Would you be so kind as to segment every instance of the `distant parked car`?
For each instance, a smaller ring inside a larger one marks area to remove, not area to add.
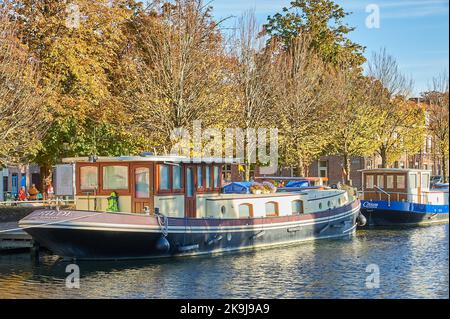
[[[430,183],[431,187],[434,187],[435,184],[443,182],[443,177],[438,175],[434,175],[436,176],[431,176]]]
[[[438,190],[447,189],[448,191],[449,187],[449,183],[437,183],[433,185],[433,189],[440,189]]]

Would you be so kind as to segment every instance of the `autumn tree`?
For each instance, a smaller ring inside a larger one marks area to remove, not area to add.
[[[425,139],[426,128],[425,127],[425,109],[422,105],[400,98],[396,98],[389,103],[389,108],[383,110],[377,109],[372,114],[380,118],[380,123],[376,131],[376,135],[379,146],[376,152],[381,158],[383,169],[391,165],[400,158],[402,154],[407,153],[414,154],[420,151]]]
[[[365,59],[363,55],[364,47],[351,41],[347,35],[355,29],[345,24],[343,20],[349,14],[341,6],[330,0],[295,0],[290,3],[290,8],[283,8],[282,12],[268,17],[268,21],[265,25],[265,31],[270,36],[270,41],[275,40],[282,43],[286,49],[291,46],[300,34],[306,34],[310,36],[311,40],[310,44],[312,49],[322,58],[325,63],[329,63],[335,66],[350,68],[358,68],[364,63]]]
[[[331,127],[335,113],[332,107],[332,83],[330,73],[330,69],[310,47],[310,37],[305,35],[298,35],[289,48],[278,55],[275,64],[277,78],[273,80],[274,108],[276,112],[276,121],[280,129],[282,157],[284,164],[296,167],[299,176],[305,176],[307,167],[311,164],[314,159],[320,156],[330,136],[328,132]]]
[[[379,147],[376,152],[381,158],[383,168],[387,167],[400,158],[404,152],[413,153],[420,151],[425,137],[425,113],[423,107],[407,100],[408,95],[411,93],[413,86],[413,81],[402,73],[399,68],[398,64],[394,57],[387,53],[385,49],[382,49],[378,52],[374,52],[367,64],[367,76],[373,80],[373,86],[370,92],[374,103],[374,107],[372,116],[379,118],[380,122],[375,135],[377,138]]]
[[[214,125],[224,113],[224,108],[228,102],[224,95],[229,89],[225,78],[227,61],[224,57],[221,34],[217,24],[211,16],[211,7],[203,4],[201,0],[178,0],[173,3],[166,2],[159,6],[153,6],[138,18],[134,25],[136,36],[136,63],[134,76],[135,90],[130,95],[128,106],[129,111],[135,116],[131,125],[141,128],[157,144],[166,146],[166,151],[170,150],[171,145],[170,136],[172,131],[177,128],[191,128],[194,120],[201,120],[204,126]]]
[[[249,181],[251,165],[253,161],[252,157],[256,158],[256,154],[253,154],[250,150],[256,149],[256,141],[245,135],[248,129],[267,128],[276,124],[272,119],[273,96],[271,90],[272,55],[271,48],[264,48],[264,39],[259,36],[260,30],[253,11],[247,11],[238,20],[231,41],[231,52],[229,53],[232,63],[232,68],[230,73],[230,77],[233,87],[233,91],[234,107],[230,110],[233,114],[231,126],[241,128],[247,148],[244,160],[245,168],[245,179]]]
[[[9,2],[3,1],[0,5],[0,166],[27,162],[41,147],[40,140],[45,130],[47,120],[46,111],[42,106],[45,93],[39,85],[38,65],[28,51],[27,47],[21,43],[16,31],[18,25],[11,20],[8,13],[11,9]]]
[[[422,97],[428,105],[427,114],[428,129],[434,141],[435,151],[441,163],[443,177],[445,182],[448,182],[448,173],[449,145],[449,82],[448,73],[443,73],[433,79],[431,88],[429,91],[422,93]]]
[[[41,82],[43,86],[51,89],[52,94],[46,98],[45,103],[53,119],[42,142],[43,147],[35,160],[45,167],[55,163],[62,157],[96,154],[109,155],[119,155],[123,153],[133,153],[140,139],[132,136],[123,126],[128,119],[123,107],[113,92],[115,70],[120,64],[120,54],[124,49],[126,43],[124,37],[124,25],[134,13],[136,5],[133,1],[123,0],[104,1],[100,0],[55,1],[16,0],[12,16],[17,19],[17,28],[23,43],[29,47],[31,52],[39,62],[39,70],[42,75]]]
[[[380,118],[377,116],[373,116],[374,108],[374,103],[371,92],[373,88],[373,80],[367,78],[357,73],[341,72],[337,74],[334,88],[335,100],[337,104],[335,109],[337,116],[334,122],[333,129],[329,132],[332,136],[326,152],[330,155],[338,155],[342,156],[343,175],[343,184],[351,184],[351,157],[371,156],[378,148],[378,142],[376,136],[377,129],[380,124]]]

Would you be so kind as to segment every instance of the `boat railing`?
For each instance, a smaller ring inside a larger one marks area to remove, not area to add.
[[[391,201],[392,196],[396,201],[408,201],[408,197],[417,197],[417,202],[420,204],[425,204],[431,202],[430,200],[430,196],[435,194],[437,193],[432,191],[426,191],[418,193],[395,192],[389,192],[382,189],[376,186],[374,186],[374,190],[369,190],[359,191],[358,194],[359,198],[362,199],[364,198],[364,193],[374,193],[379,194],[380,201],[381,199],[382,201],[381,195],[382,193],[388,196],[388,200]],[[438,193],[444,194],[448,192],[436,192]]]
[[[383,189],[380,187],[376,185],[373,187],[378,190],[382,193],[386,195],[388,198],[388,207],[390,207],[391,203],[391,195]],[[380,201],[381,199],[381,193],[380,195]]]
[[[1,201],[0,203],[0,207],[4,207],[13,206],[17,207],[24,206],[40,206],[53,207],[53,206],[57,207],[62,206],[71,205],[75,203],[75,199],[64,199],[56,197],[57,198],[49,199],[37,200],[15,201]]]

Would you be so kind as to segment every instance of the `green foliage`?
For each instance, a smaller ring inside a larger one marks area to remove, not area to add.
[[[88,155],[95,151],[104,154],[118,154],[132,150],[139,145],[139,141],[128,132],[123,124],[128,116],[123,111],[123,106],[114,91],[114,85],[117,80],[115,70],[121,63],[121,53],[126,42],[124,29],[129,18],[134,14],[135,3],[124,0],[113,0],[108,6],[101,0],[81,0],[74,2],[77,6],[69,10],[67,2],[55,1],[38,2],[31,0],[19,0],[17,4],[18,24],[21,38],[40,62],[39,66],[44,85],[51,88],[52,94],[47,99],[47,108],[51,113],[53,120],[43,141],[43,147],[37,157],[37,161],[42,164],[53,164],[64,155]]]
[[[355,29],[348,26],[342,21],[349,13],[345,12],[342,7],[330,0],[296,0],[291,2],[291,8],[283,8],[282,12],[268,17],[268,21],[265,25],[265,30],[270,37],[270,41],[276,41],[281,42],[285,49],[290,48],[295,38],[303,34],[309,35],[312,39],[311,46],[322,58],[325,62],[337,66],[343,66],[351,68],[359,67],[366,61],[363,55],[364,47],[351,41],[346,35]]]

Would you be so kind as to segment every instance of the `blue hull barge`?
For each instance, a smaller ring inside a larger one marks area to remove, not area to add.
[[[383,227],[398,226],[408,226],[427,225],[439,223],[448,223],[449,218],[448,197],[448,189],[430,189],[430,171],[413,169],[373,169],[369,170],[363,170],[363,188],[361,196],[361,212],[367,220],[366,227],[385,226]]]

